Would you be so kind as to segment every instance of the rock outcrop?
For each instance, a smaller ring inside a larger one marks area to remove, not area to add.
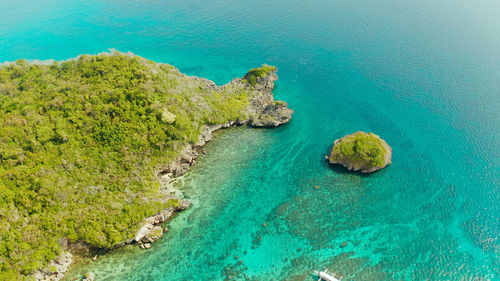
[[[212,81],[202,78],[196,77],[195,79],[204,81],[204,85],[209,89],[216,92],[224,91],[225,88],[237,88],[249,92],[249,103],[243,115],[244,117],[221,124],[210,125],[202,127],[200,135],[196,143],[188,145],[182,149],[177,158],[164,169],[158,173],[162,181],[162,185],[168,185],[172,179],[183,175],[188,171],[190,167],[196,164],[196,159],[199,155],[198,150],[204,145],[212,139],[212,135],[215,131],[235,125],[243,125],[247,124],[254,127],[275,127],[283,124],[289,122],[294,111],[288,108],[286,102],[280,101],[275,101],[273,96],[274,82],[278,79],[276,67],[264,65],[263,67],[250,70],[243,78],[236,78],[227,84],[222,86],[218,86]],[[184,199],[178,208],[171,208],[164,210],[158,214],[144,219],[141,226],[133,240],[141,245],[142,249],[150,249],[151,243],[160,238],[164,233],[158,225],[168,220],[176,211],[180,211],[189,207],[190,202]]]
[[[280,125],[289,121],[293,112],[291,109],[287,108],[287,102],[278,101],[271,104],[266,105],[259,115],[251,119],[249,123],[251,126],[258,127],[275,127]]]
[[[216,131],[236,125],[243,125],[247,124],[253,127],[275,127],[286,123],[291,120],[294,111],[288,108],[288,104],[283,101],[275,101],[272,91],[274,88],[274,82],[279,78],[276,74],[278,68],[264,65],[263,67],[250,70],[243,78],[235,78],[226,85],[218,86],[212,81],[202,78],[196,77],[195,79],[204,81],[204,86],[215,92],[220,92],[227,88],[236,88],[249,92],[249,103],[242,117],[222,124],[211,125],[202,127],[198,141],[194,144],[187,145],[181,152],[178,157],[165,168],[159,172],[164,183],[168,183],[172,179],[181,176],[187,172],[192,165],[196,164],[196,158],[199,156],[198,149],[204,145],[212,139],[212,134]]]
[[[65,272],[66,272],[73,261],[73,255],[68,251],[63,251],[60,255],[50,262],[45,268],[37,270],[33,275],[34,279],[38,281],[54,281],[59,280],[63,278]]]
[[[252,97],[248,110],[247,109],[249,118],[248,122],[251,126],[258,127],[275,127],[288,122],[291,118],[294,111],[288,108],[286,102],[280,101],[275,101],[272,92],[274,88],[274,82],[279,78],[276,74],[277,69],[275,67],[263,66],[262,68],[254,69],[248,72],[243,78],[243,80],[236,80],[236,82],[242,82],[248,86],[253,87],[254,90],[259,92]],[[256,70],[261,72],[259,74],[255,74]]]
[[[350,170],[359,171],[363,173],[370,173],[381,169],[391,164],[392,150],[388,144],[378,136],[372,133],[367,133],[359,131],[336,140],[327,159],[332,164],[339,164]]]
[[[248,104],[240,118],[225,123],[205,126],[201,127],[201,133],[197,142],[184,147],[176,158],[157,173],[165,190],[173,179],[183,175],[188,171],[190,167],[196,164],[196,160],[199,155],[198,150],[212,139],[212,134],[216,131],[236,125],[248,125],[254,127],[275,127],[290,121],[294,111],[288,108],[286,102],[274,100],[273,94],[274,84],[278,77],[276,67],[265,66],[261,68],[253,69],[242,78],[235,78],[226,85],[218,86],[212,81],[197,77],[190,78],[203,81],[204,87],[212,91],[223,92],[226,87],[239,89],[248,93]],[[181,200],[180,206],[166,209],[143,220],[139,229],[133,239],[120,243],[117,247],[132,243],[138,243],[142,249],[150,249],[152,243],[162,237],[165,231],[160,225],[168,221],[177,212],[187,209],[191,203],[186,200]],[[41,270],[34,275],[36,280],[60,280],[71,264],[70,260],[54,274],[49,274]],[[90,246],[82,242],[74,244],[80,247],[79,251],[91,252]],[[167,111],[162,118],[169,122],[175,120]],[[71,255],[68,251],[64,252]]]
[[[148,244],[152,243],[162,237],[164,232],[163,228],[159,225],[169,220],[177,211],[181,211],[187,209],[191,204],[188,200],[183,200],[178,207],[174,207],[163,210],[157,214],[144,219],[141,226],[137,232],[133,240],[134,241],[140,244]]]

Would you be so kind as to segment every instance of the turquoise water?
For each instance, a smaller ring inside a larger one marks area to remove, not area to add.
[[[149,251],[127,247],[101,257],[99,261],[77,266],[68,275],[68,279],[85,271],[93,271],[99,280],[225,280],[231,276],[233,280],[313,280],[310,271],[327,267],[344,275],[347,280],[500,280],[500,47],[500,3],[486,0],[443,1],[351,0],[203,1],[199,0],[143,1],[4,1],[0,1],[0,62],[18,59],[66,59],[82,53],[97,53],[112,48],[132,52],[156,61],[171,63],[187,74],[206,77],[222,84],[263,63],[278,65],[280,75],[274,95],[284,100],[296,111],[291,123],[276,129],[229,129],[217,135],[193,169],[175,184],[193,201],[193,208],[180,214],[169,225],[170,232]],[[393,164],[380,172],[365,176],[326,166],[323,157],[336,138],[358,130],[372,131],[384,138],[393,148]]]

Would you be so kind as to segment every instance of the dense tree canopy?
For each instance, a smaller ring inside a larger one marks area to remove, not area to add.
[[[110,247],[131,237],[141,219],[177,202],[158,192],[159,184],[155,172],[170,161],[185,144],[197,141],[202,125],[226,122],[240,117],[248,102],[247,93],[242,90],[227,88],[221,91],[211,90],[203,80],[184,76],[175,68],[166,64],[158,64],[139,57],[115,53],[93,56],[82,56],[73,60],[45,65],[32,64],[22,60],[0,66],[0,280],[7,280],[17,278],[43,266],[60,251],[59,240],[65,236],[74,241],[80,239],[98,247]]]

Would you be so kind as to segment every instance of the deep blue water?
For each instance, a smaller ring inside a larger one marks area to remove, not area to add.
[[[311,270],[328,268],[344,275],[347,280],[500,280],[500,2],[484,0],[425,0],[409,1],[387,0],[275,0],[227,0],[116,1],[2,0],[0,4],[0,61],[12,61],[20,58],[62,60],[84,53],[98,53],[111,48],[132,52],[152,60],[173,64],[186,74],[209,78],[221,85],[263,63],[275,65],[280,69],[275,96],[286,101],[296,112],[290,124],[276,129],[229,129],[217,135],[196,167],[176,184],[194,203],[194,207],[176,217],[169,225],[170,232],[149,251],[127,247],[100,258],[100,262],[77,266],[68,277],[90,270],[96,273],[97,280],[223,280],[231,276],[233,280],[312,280]],[[335,139],[358,130],[371,131],[385,139],[393,147],[393,164],[380,172],[366,176],[328,167],[322,159]]]

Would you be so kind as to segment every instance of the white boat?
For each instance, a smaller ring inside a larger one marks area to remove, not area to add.
[[[326,269],[323,271],[314,271],[315,275],[319,277],[318,281],[324,280],[327,281],[341,281],[343,277],[340,275],[336,273],[332,272],[330,272]]]

